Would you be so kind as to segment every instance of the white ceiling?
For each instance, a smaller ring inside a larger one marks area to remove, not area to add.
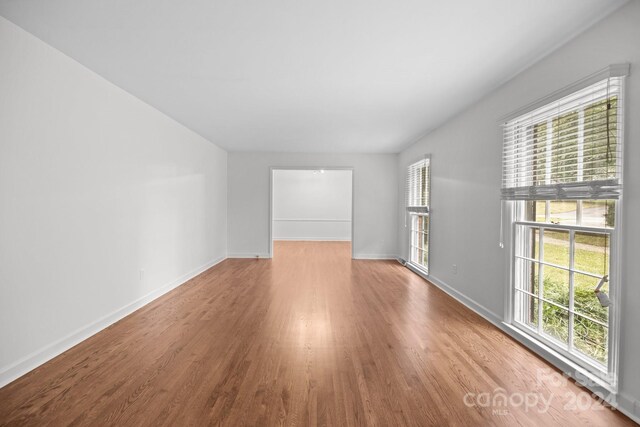
[[[424,0],[108,0],[0,0],[0,14],[119,86],[227,150],[322,152],[397,152],[419,136],[431,130],[625,2],[621,0],[468,0],[446,1]]]

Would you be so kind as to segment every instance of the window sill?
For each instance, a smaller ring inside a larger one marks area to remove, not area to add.
[[[566,357],[544,343],[525,333],[517,327],[503,321],[501,325],[503,330],[515,339],[575,380],[578,385],[586,388],[597,394],[602,398],[616,407],[617,387],[571,360]]]
[[[428,269],[425,267],[419,264],[410,261],[405,264],[411,269],[416,270],[415,272],[424,276],[429,276]]]

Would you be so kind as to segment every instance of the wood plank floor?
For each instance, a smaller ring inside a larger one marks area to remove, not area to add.
[[[575,397],[587,392],[571,383],[561,384],[549,365],[445,294],[394,261],[351,261],[349,244],[336,242],[276,242],[274,260],[227,260],[0,390],[0,424],[5,425],[347,425],[414,426],[439,425],[633,425],[629,419],[589,398]],[[486,405],[486,397],[497,392],[512,398],[510,406]],[[527,408],[517,395],[532,402],[535,396],[551,402],[548,411],[540,399],[536,407]],[[585,408],[579,411],[571,405],[573,399]]]

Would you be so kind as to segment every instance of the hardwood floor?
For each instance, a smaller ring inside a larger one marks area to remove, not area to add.
[[[550,366],[446,294],[394,261],[351,261],[349,244],[337,242],[276,242],[274,260],[227,260],[0,390],[0,425],[27,425],[289,425],[632,425],[631,420],[587,397],[586,410],[572,410],[571,401],[587,391],[569,382],[564,383]],[[502,400],[491,400],[502,392],[511,400],[509,406],[499,406]],[[538,405],[528,408],[521,403],[524,398],[533,405],[535,397]],[[584,396],[573,401],[585,407]],[[487,398],[497,404],[487,406]]]

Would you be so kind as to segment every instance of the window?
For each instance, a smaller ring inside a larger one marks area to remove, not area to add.
[[[430,220],[429,216],[430,198],[430,157],[426,158],[409,166],[407,174],[407,185],[406,208],[410,223],[410,255],[409,260],[410,264],[419,268],[428,274],[429,262],[429,228]]]
[[[616,221],[622,190],[622,131],[623,119],[622,102],[624,75],[612,66],[610,75],[568,95],[507,121],[504,126],[502,199],[511,204],[513,231],[511,322],[524,332],[614,385],[618,334],[614,320],[618,309],[615,303],[620,284],[616,264],[618,258],[616,244],[620,226]]]

